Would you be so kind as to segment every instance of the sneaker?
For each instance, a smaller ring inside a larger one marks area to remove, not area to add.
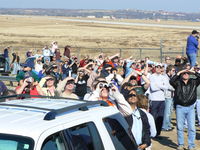
[[[182,146],[178,146],[177,149],[178,150],[185,150],[184,146],[180,145]]]

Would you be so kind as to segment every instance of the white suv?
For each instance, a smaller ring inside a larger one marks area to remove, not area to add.
[[[134,139],[128,130],[128,125],[125,120],[116,108],[107,105],[102,101],[90,102],[73,100],[59,99],[35,98],[34,99],[29,98],[21,100],[14,100],[0,103],[0,150],[137,150]]]

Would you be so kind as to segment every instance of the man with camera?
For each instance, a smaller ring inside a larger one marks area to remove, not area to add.
[[[195,30],[194,29],[189,37],[188,35],[187,41],[186,52],[188,59],[190,63],[191,69],[193,69],[196,63],[196,59],[198,51],[198,47],[199,41],[198,43],[199,37],[199,32],[198,32]]]
[[[23,63],[25,64],[20,65],[24,68],[17,74],[16,79],[19,83],[21,86],[23,83],[23,81],[25,77],[30,76],[34,79],[34,81],[38,83],[39,81],[39,79],[37,75],[33,70],[32,72],[32,65],[29,63]]]
[[[21,81],[18,87],[17,85],[15,92],[16,90],[16,94],[21,94],[36,95],[44,95],[44,93],[43,93],[41,88],[38,83],[39,82],[34,82],[34,78],[28,75],[29,76],[25,76],[22,82]]]
[[[188,146],[189,150],[194,150],[195,146],[196,129],[195,128],[195,103],[197,99],[197,87],[199,86],[200,82],[200,74],[196,71],[186,69],[181,71],[180,71],[170,79],[170,83],[174,88],[175,89],[174,96],[174,103],[176,111],[177,129],[177,134],[178,146],[177,150],[183,150],[184,148],[184,126],[185,120],[187,120],[188,126]],[[190,74],[194,74],[196,77],[195,79],[190,77]]]

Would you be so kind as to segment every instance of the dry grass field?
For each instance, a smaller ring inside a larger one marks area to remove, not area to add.
[[[37,16],[0,16],[0,52],[2,52],[4,47],[9,46],[13,46],[13,51],[20,51],[22,59],[26,50],[31,49],[41,49],[45,45],[49,45],[53,41],[58,41],[60,47],[62,52],[64,46],[67,45],[74,47],[72,50],[73,53],[79,53],[77,47],[82,47],[80,50],[80,54],[84,55],[87,54],[94,56],[100,52],[99,48],[113,48],[115,49],[104,51],[110,55],[119,52],[119,48],[159,48],[161,39],[162,39],[163,43],[164,49],[168,51],[181,51],[185,46],[186,42],[186,38],[190,33],[192,29],[182,29],[168,28],[136,26],[102,24],[94,23],[72,22],[53,19],[49,19],[52,17],[43,16],[45,17]],[[196,27],[200,25],[200,23],[185,22],[175,21],[169,21],[139,20],[106,20],[108,21],[123,22],[130,22],[158,24],[179,25],[187,25]],[[122,53],[123,57],[127,57],[131,55],[139,57],[139,51],[124,50]],[[159,55],[159,51],[143,51],[142,57],[147,56],[152,56]],[[94,48],[96,49],[87,49],[88,48]],[[65,18],[63,17],[56,17],[59,18]]]

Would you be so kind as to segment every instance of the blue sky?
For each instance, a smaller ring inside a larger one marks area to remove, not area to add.
[[[163,10],[180,12],[200,12],[200,0],[0,0],[0,8],[56,8],[77,9],[131,9],[150,10]]]

